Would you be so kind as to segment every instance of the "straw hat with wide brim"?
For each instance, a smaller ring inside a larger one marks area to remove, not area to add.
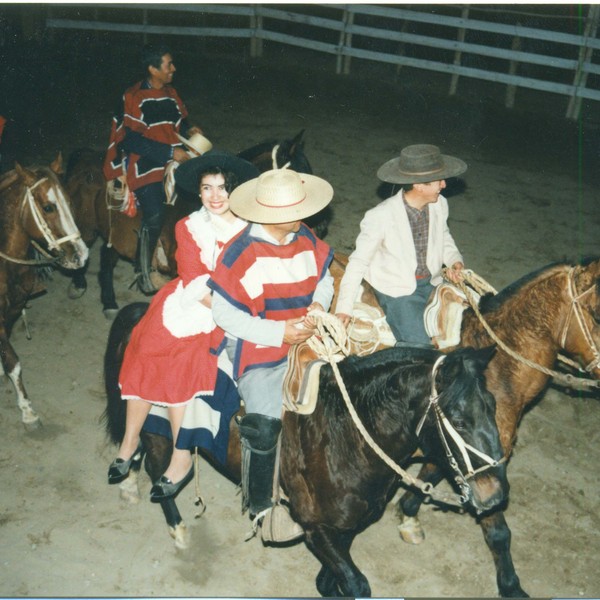
[[[236,188],[229,197],[230,209],[240,217],[249,221],[262,224],[269,224],[286,223],[301,220],[317,213],[328,205],[333,197],[333,188],[328,182],[316,176],[296,172],[290,169],[278,169],[268,171]]]
[[[224,151],[216,150],[210,150],[201,156],[195,157],[186,161],[177,167],[174,175],[176,184],[186,191],[196,195],[199,193],[199,185],[201,175],[208,170],[218,167],[223,171],[232,173],[236,176],[239,185],[257,177],[260,173],[258,169],[251,163],[234,155]]]
[[[186,138],[180,135],[181,134],[176,134],[179,140],[187,147],[196,153],[202,155],[212,149],[213,145],[206,137],[199,133],[194,133],[190,138]]]
[[[377,176],[380,180],[391,183],[403,184],[424,183],[441,180],[460,175],[467,170],[467,163],[457,158],[442,154],[437,146],[425,144],[415,144],[402,149],[400,156],[390,160],[381,166],[377,172]]]

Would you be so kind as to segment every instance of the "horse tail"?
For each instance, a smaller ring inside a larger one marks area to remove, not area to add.
[[[119,384],[119,375],[125,351],[133,329],[147,311],[149,306],[149,302],[134,302],[121,309],[117,314],[109,332],[107,346],[104,358],[104,379],[107,404],[102,419],[105,425],[107,435],[114,444],[119,444],[124,437],[126,417],[126,403],[122,401]]]

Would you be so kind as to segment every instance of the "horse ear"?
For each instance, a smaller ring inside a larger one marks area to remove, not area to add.
[[[23,182],[26,186],[30,186],[34,184],[36,180],[35,174],[29,170],[23,167],[17,162],[15,162],[15,170],[19,177]]]
[[[492,344],[492,345],[476,350],[476,358],[481,365],[482,369],[486,367],[496,352],[497,347],[496,344]]]
[[[294,144],[298,144],[302,142],[303,140],[303,136],[305,132],[305,129],[303,129],[293,138],[293,142]]]
[[[52,171],[58,175],[63,175],[64,173],[62,152],[59,152],[55,160],[51,163],[50,167]]]

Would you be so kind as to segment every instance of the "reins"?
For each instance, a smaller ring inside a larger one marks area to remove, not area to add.
[[[345,329],[338,318],[322,311],[312,311],[309,316],[314,320],[318,334],[310,337],[307,343],[319,357],[326,359],[330,364],[347,408],[357,429],[371,448],[384,463],[398,475],[403,483],[416,487],[425,495],[436,501],[459,507],[466,503],[467,497],[464,485],[468,486],[467,480],[482,470],[495,466],[500,463],[475,450],[466,443],[451,425],[443,413],[437,402],[440,396],[435,389],[435,378],[438,370],[445,358],[445,354],[439,357],[432,368],[432,389],[428,406],[418,426],[416,436],[419,433],[431,406],[434,406],[438,428],[447,455],[452,458],[451,466],[458,474],[456,479],[463,491],[461,495],[436,490],[432,484],[418,479],[403,469],[379,446],[366,429],[352,403],[337,364],[341,360],[349,354],[349,343]],[[473,470],[471,462],[468,456],[465,462],[469,470],[466,477],[460,471],[447,442],[440,425],[440,421],[457,444],[464,458],[467,450],[474,451],[489,464],[477,470]]]
[[[476,289],[482,280],[476,276],[469,270],[463,270],[463,281],[453,284],[461,289],[482,325],[491,338],[503,351],[516,360],[559,381],[565,385],[577,390],[584,390],[588,388],[600,388],[600,380],[583,379],[567,373],[561,373],[543,366],[526,358],[506,345],[495,333],[480,312],[478,305],[466,283]],[[581,308],[578,300],[590,292],[591,288],[575,297],[575,288],[573,280],[574,268],[571,268],[567,273],[568,288],[571,299],[571,307],[564,326],[560,342],[563,347],[570,324],[571,316],[574,313],[584,336],[595,358],[585,369],[589,372],[600,364],[600,354],[597,349],[581,313]],[[577,364],[565,357],[559,355],[559,359],[573,367],[582,370]],[[489,286],[486,291],[490,290]]]

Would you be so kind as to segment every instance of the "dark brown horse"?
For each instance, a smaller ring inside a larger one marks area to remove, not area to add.
[[[348,395],[362,425],[383,451],[396,465],[405,463],[417,448],[448,471],[458,483],[466,501],[478,513],[485,512],[505,501],[508,491],[504,464],[499,463],[502,453],[495,421],[495,401],[487,391],[482,373],[491,351],[460,350],[444,357],[439,351],[392,348],[364,357],[351,356],[338,364]],[[319,400],[313,413],[305,416],[287,412],[284,416],[281,455],[281,485],[289,500],[290,513],[305,531],[305,543],[323,565],[315,582],[322,596],[370,596],[371,590],[366,578],[352,561],[349,550],[356,535],[380,518],[397,486],[397,471],[386,464],[359,430],[344,401],[331,366],[324,366],[320,377]],[[118,376],[122,358],[131,330],[147,309],[142,302],[122,308],[113,323],[105,356],[105,377],[107,396],[107,432],[115,443],[121,442],[124,427],[124,405],[118,387]],[[159,436],[142,434],[146,454],[146,469],[153,480],[161,474],[169,461],[171,442]],[[240,446],[237,428],[232,418],[227,464],[221,467],[233,481],[240,481]],[[173,499],[161,503],[167,519],[179,514]],[[468,465],[460,447],[480,450],[469,457],[473,465]],[[451,425],[445,432],[439,418],[444,414]],[[457,463],[453,471],[449,466],[448,458]],[[461,432],[454,438],[449,430]]]
[[[596,380],[600,378],[600,259],[584,261],[580,264],[553,264],[530,274],[512,284],[495,296],[484,296],[479,304],[482,315],[499,339],[523,358],[518,359],[499,349],[486,369],[486,378],[489,390],[495,395],[497,404],[497,421],[505,456],[509,456],[516,440],[518,424],[526,407],[543,393],[549,383],[550,374],[529,365],[528,360],[546,370],[552,370],[559,353],[565,353],[577,361],[588,375]],[[510,556],[510,532],[503,513],[500,509],[480,519],[485,539],[496,562],[498,587],[503,596],[522,597],[523,593]],[[398,511],[407,529],[404,539],[417,543],[423,539],[423,534],[416,517],[423,498],[409,490],[399,501]],[[473,310],[468,308],[463,317],[460,346],[483,347],[491,343],[491,339]],[[435,485],[444,476],[436,466],[425,464],[419,476]]]
[[[103,154],[88,149],[74,151],[69,160],[65,186],[73,202],[75,218],[85,242],[90,247],[99,236],[103,241],[100,256],[99,280],[104,314],[109,318],[113,318],[118,309],[113,282],[113,272],[119,258],[134,262],[141,224],[140,212],[134,217],[129,217],[119,210],[120,206],[109,206],[107,199],[107,188],[102,169]],[[303,130],[296,137],[279,142],[267,141],[241,152],[239,156],[255,164],[261,172],[275,167],[280,168],[287,165],[299,172],[312,173],[311,166],[304,153]],[[174,232],[176,222],[199,208],[198,199],[179,192],[175,204],[166,206],[165,217],[160,239],[153,261],[154,267],[169,279],[177,275],[175,256],[176,244]],[[87,288],[85,267],[74,274],[68,295],[73,298],[80,297]],[[329,212],[323,211],[319,215],[313,216],[308,224],[315,229],[320,238],[325,236]]]
[[[23,423],[30,428],[38,426],[40,421],[30,402],[22,380],[20,361],[9,340],[12,327],[22,313],[28,300],[35,292],[37,275],[35,269],[41,264],[55,264],[67,269],[76,269],[82,267],[88,258],[88,249],[82,240],[72,215],[70,204],[57,176],[62,170],[62,160],[60,156],[48,167],[34,167],[24,168],[17,164],[14,169],[0,176],[0,356],[4,373],[8,375],[14,385]],[[31,251],[32,245],[47,258],[41,260],[32,258]]]

